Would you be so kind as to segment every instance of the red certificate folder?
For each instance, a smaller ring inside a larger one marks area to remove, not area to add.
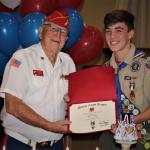
[[[114,69],[111,67],[99,66],[95,66],[72,73],[68,76],[69,84],[68,95],[69,93],[70,100],[68,104],[68,116],[70,121],[72,122],[70,126],[69,125],[69,130],[74,133],[86,133],[99,131],[111,129],[111,124],[115,124],[116,122],[116,98],[117,100],[116,89],[115,78]]]

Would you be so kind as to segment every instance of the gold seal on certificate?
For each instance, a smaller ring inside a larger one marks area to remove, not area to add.
[[[68,117],[71,122],[69,129],[72,133],[87,133],[100,131],[107,130],[111,129],[111,125],[116,123],[116,91],[115,80],[114,71],[112,67],[96,66],[97,67],[92,67],[82,70],[76,72],[69,75],[68,79],[69,81],[69,94],[70,100],[68,106]]]

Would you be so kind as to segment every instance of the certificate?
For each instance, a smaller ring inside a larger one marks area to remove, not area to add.
[[[115,106],[115,102],[111,100],[107,100],[109,101],[103,101],[88,103],[76,104],[71,106],[70,109],[70,122],[71,120],[70,131],[72,131],[74,133],[87,133],[101,131],[111,129],[111,125],[116,123],[116,115]]]
[[[69,86],[68,92],[70,99],[69,103],[68,104],[68,117],[71,122],[72,122],[69,127],[69,130],[73,133],[87,133],[108,130],[111,128],[111,125],[116,123],[116,100],[117,98],[116,93],[116,89],[115,78],[114,69],[111,67],[99,66],[94,66],[96,67],[92,67],[78,71],[73,73],[68,76]]]

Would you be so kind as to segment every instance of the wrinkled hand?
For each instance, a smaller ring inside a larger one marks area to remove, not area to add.
[[[68,133],[69,131],[68,130],[68,126],[71,122],[68,120],[58,120],[60,121],[51,122],[50,129],[50,131],[58,133]]]
[[[115,134],[117,127],[117,125],[116,124],[112,124],[111,126],[111,130],[110,131],[114,134]]]
[[[70,101],[70,97],[69,97],[68,93],[66,93],[63,98],[64,98],[65,102],[69,102]]]

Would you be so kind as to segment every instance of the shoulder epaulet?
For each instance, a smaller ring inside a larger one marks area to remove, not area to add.
[[[147,54],[145,52],[140,49],[136,49],[134,54],[134,58],[141,57],[143,57]]]
[[[150,58],[150,54],[145,53],[145,55],[141,58],[146,58],[144,59]]]
[[[142,50],[140,49],[136,49],[134,56],[134,58],[136,58],[140,57],[145,59],[150,58],[150,54],[146,53]]]

